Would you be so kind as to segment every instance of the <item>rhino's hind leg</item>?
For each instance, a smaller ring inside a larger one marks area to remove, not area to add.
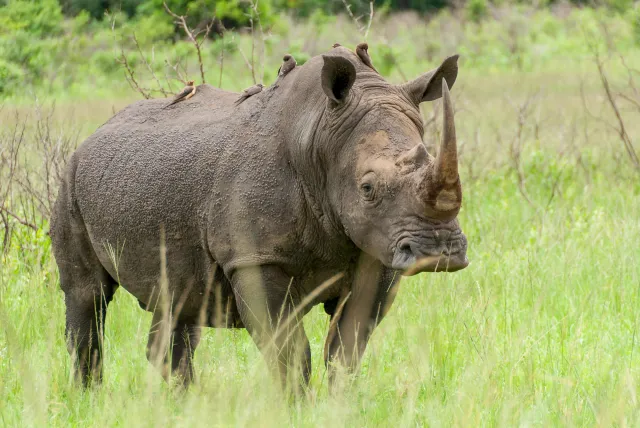
[[[244,325],[274,371],[276,376],[280,377],[284,388],[298,394],[309,382],[311,371],[311,351],[302,321],[303,312],[296,310],[297,297],[291,294],[294,289],[291,278],[274,265],[236,270],[233,279],[233,284],[237,307]]]
[[[117,285],[106,275],[101,275],[101,279],[77,277],[73,279],[73,286],[65,287],[66,323],[66,337],[68,350],[74,361],[74,373],[77,380],[81,381],[85,387],[92,382],[100,382],[102,377],[102,349],[104,330],[104,326],[108,304],[112,299]],[[64,286],[66,281],[61,271],[61,281]]]
[[[151,364],[158,368],[168,383],[170,376],[175,376],[183,386],[186,387],[194,380],[193,361],[194,353],[199,343],[202,329],[196,324],[178,321],[174,326],[170,319],[163,316],[161,311],[156,311],[154,314],[147,345],[147,357]]]

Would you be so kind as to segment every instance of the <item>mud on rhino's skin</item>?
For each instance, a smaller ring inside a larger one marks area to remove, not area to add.
[[[302,323],[295,321],[316,304],[323,303],[332,320],[325,348],[325,359],[355,368],[372,331],[392,303],[401,272],[456,270],[466,267],[466,240],[455,220],[461,203],[453,113],[448,90],[457,77],[457,56],[446,59],[440,67],[402,86],[391,85],[342,46],[293,69],[284,79],[234,107],[238,94],[202,85],[194,98],[165,110],[166,100],[144,100],[126,107],[91,135],[70,158],[53,213],[51,235],[66,305],[66,333],[78,376],[84,383],[101,376],[100,336],[107,307],[119,285],[135,296],[143,307],[155,313],[147,348],[150,361],[162,360],[167,343],[173,344],[165,360],[187,384],[192,378],[191,360],[200,336],[200,326],[245,327],[282,379],[309,379],[310,351]],[[444,139],[437,159],[427,153],[422,142],[423,125],[418,105],[444,96]],[[161,328],[168,312],[175,318],[170,342],[166,341]]]

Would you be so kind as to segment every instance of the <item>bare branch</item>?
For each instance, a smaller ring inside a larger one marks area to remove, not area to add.
[[[13,218],[19,223],[32,229],[36,231],[40,230],[39,227],[32,223],[19,216],[7,208],[3,206],[0,206],[0,212],[4,213]]]
[[[181,27],[194,46],[197,53],[202,83],[206,84],[203,61],[202,58],[201,47],[207,39],[215,21],[215,17],[211,22],[206,25],[204,32],[204,36],[200,42],[198,42],[197,37],[203,32],[201,30],[195,33],[190,29],[186,21],[186,16],[178,15],[171,11],[166,2],[162,2],[167,13],[176,19],[176,23]]]
[[[170,67],[183,83],[186,83],[187,79],[186,72],[183,67],[184,73],[180,71],[180,62],[176,62],[176,64],[171,64],[166,58],[165,60],[165,64],[169,67]]]
[[[250,18],[251,40],[251,70],[253,82],[255,85],[257,82],[255,74],[255,40],[254,31],[253,18]]]
[[[221,38],[221,50],[219,58],[219,78],[218,87],[222,89],[222,82],[224,66],[224,57],[226,41],[225,40],[225,33],[226,29],[221,21],[218,28],[218,33]]]
[[[242,49],[239,44],[236,44],[237,47],[245,63],[248,68],[252,73],[253,75],[253,69],[252,65],[249,61],[247,57]],[[235,37],[234,36],[231,40],[235,42]]]
[[[526,177],[522,165],[522,159],[523,135],[527,121],[531,113],[531,106],[533,102],[538,96],[538,92],[528,96],[524,102],[518,105],[514,105],[517,115],[517,126],[509,148],[509,152],[512,163],[518,179],[518,188],[525,201],[532,207],[538,211],[539,207],[528,194],[526,183]],[[514,104],[508,100],[510,104]]]
[[[135,90],[141,94],[145,99],[151,98],[150,94],[141,87],[136,80],[134,71],[130,65],[125,54],[121,48],[121,55],[115,59],[116,61],[121,64],[124,68],[125,77],[131,88]]]
[[[118,44],[116,39],[115,26],[116,21],[114,16],[111,21],[111,28],[112,34],[114,38],[114,56],[116,61],[124,68],[124,72],[125,78],[130,87],[141,94],[145,99],[149,99],[151,97],[149,92],[140,87],[135,77],[135,73],[133,69],[130,65],[122,47],[120,45],[120,55],[118,56],[116,52],[116,47]]]
[[[165,97],[170,96],[164,89],[161,83],[157,77],[151,65],[147,60],[145,54],[143,53],[139,43],[136,36],[135,31],[132,35],[132,38],[139,53],[145,64],[147,69],[153,78],[156,82],[160,91]]]
[[[360,25],[358,18],[356,18],[351,10],[351,6],[346,0],[342,0],[342,2],[348,14],[354,23],[358,31],[362,34],[365,29],[364,27]]]
[[[222,48],[220,53],[219,64],[220,64],[219,77],[218,87],[222,89],[222,82],[224,66],[224,51],[225,47],[224,36],[221,37],[223,37],[222,42]]]
[[[374,14],[373,0],[372,2],[371,0],[369,4],[370,8],[369,20],[368,22],[365,33],[364,34],[364,39],[366,40],[373,20]]]
[[[255,16],[258,27],[260,32],[261,48],[261,52],[263,56],[261,62],[261,69],[260,82],[264,81],[264,55],[266,50],[265,45],[265,35],[260,16],[260,13],[258,9],[258,0],[249,0],[251,4],[253,12]],[[252,45],[253,43],[254,37],[253,24],[252,27]]]
[[[57,192],[58,185],[62,177],[66,161],[77,144],[79,135],[76,131],[71,135],[56,132],[52,125],[54,120],[54,107],[45,112],[40,104],[36,104],[34,123],[27,126],[30,117],[23,118],[16,112],[15,123],[8,132],[0,132],[0,223],[4,230],[2,245],[5,251],[11,240],[20,237],[12,233],[12,222],[35,230],[40,230],[51,215]]]
[[[597,68],[602,87],[603,87],[608,103],[615,116],[617,123],[617,127],[606,122],[611,128],[615,129],[624,146],[627,153],[634,167],[638,171],[640,171],[640,160],[635,150],[629,134],[627,132],[625,124],[621,114],[604,68],[604,64],[597,49],[593,44],[589,44],[592,54],[594,62]],[[602,29],[605,31],[606,27]]]

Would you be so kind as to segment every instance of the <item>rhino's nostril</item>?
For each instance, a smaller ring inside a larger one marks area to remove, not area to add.
[[[407,243],[403,243],[405,244],[401,244],[399,248],[400,251],[406,253],[411,253],[411,246]]]

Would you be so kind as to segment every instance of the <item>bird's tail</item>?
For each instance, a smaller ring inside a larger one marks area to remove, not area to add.
[[[172,101],[163,107],[161,108],[164,109],[165,109],[171,106],[172,105],[174,105],[177,101],[178,100],[174,100]]]

